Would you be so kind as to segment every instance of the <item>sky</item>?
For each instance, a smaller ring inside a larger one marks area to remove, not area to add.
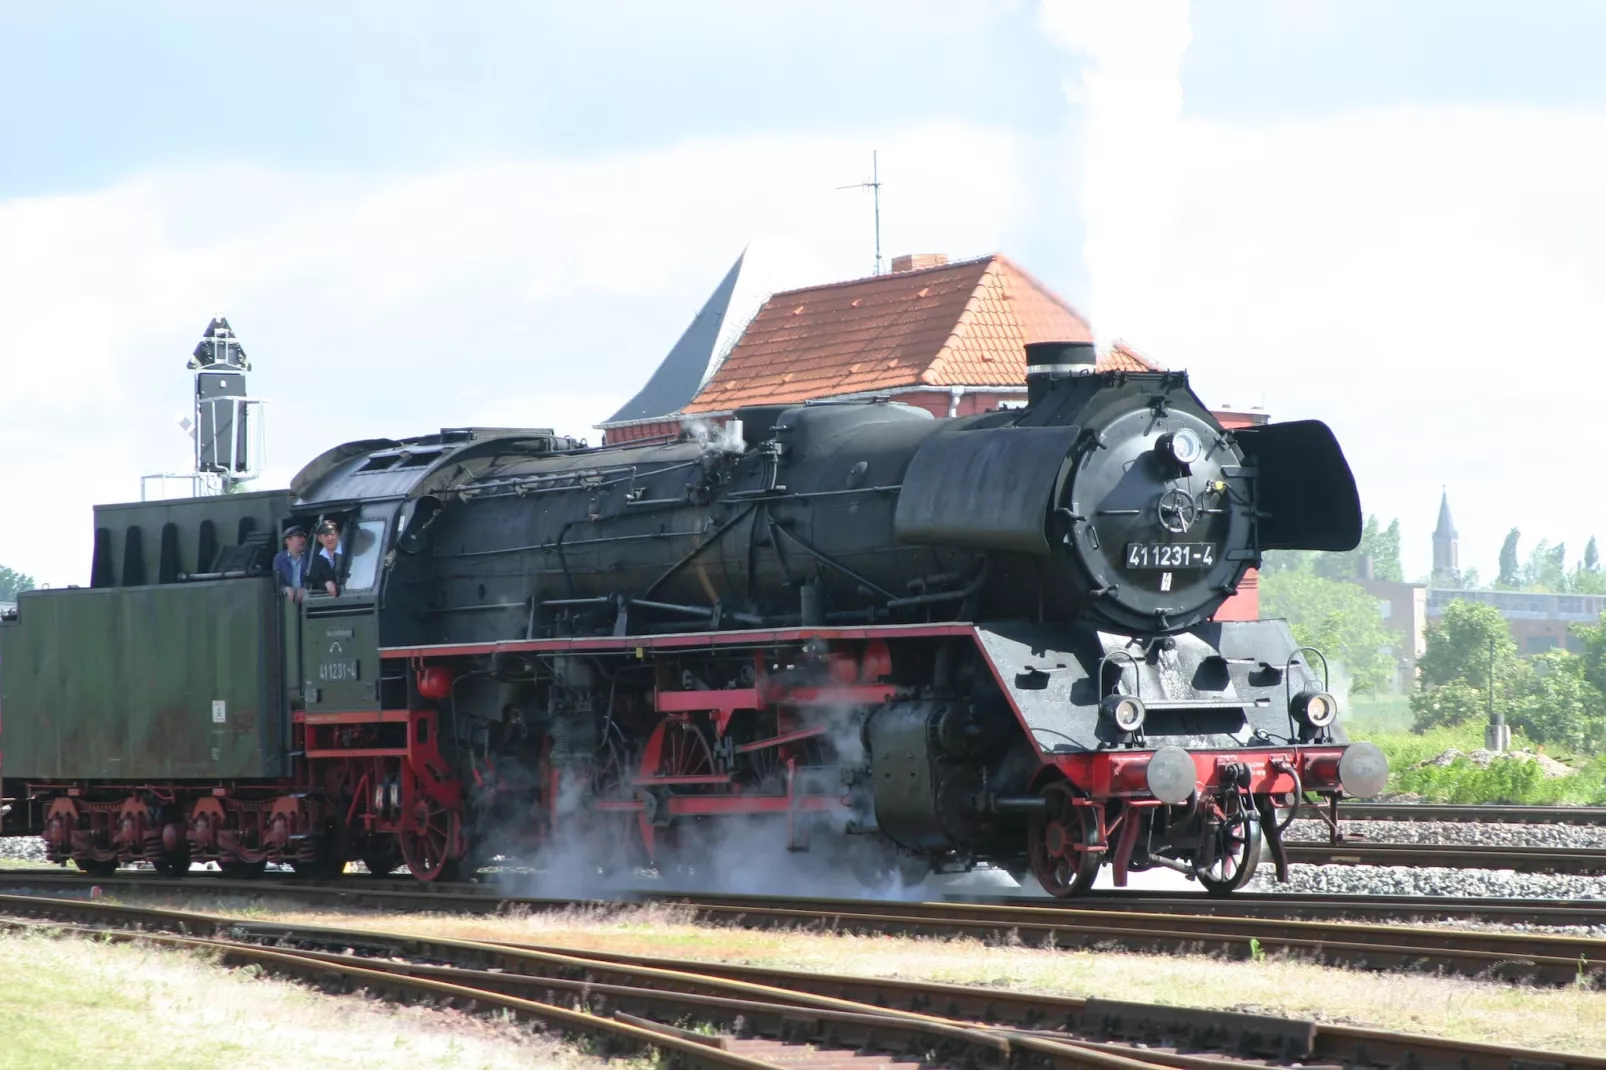
[[[1595,470],[1606,257],[1606,72],[1594,54],[1606,28],[1606,4],[1329,0],[1119,4],[1089,0],[649,3],[287,4],[248,11],[201,3],[0,5],[0,388],[0,562],[56,586],[88,581],[92,503],[138,499],[141,475],[187,468],[188,354],[211,315],[227,314],[252,358],[251,394],[269,399],[266,485],[283,485],[303,462],[339,441],[469,425],[550,426],[582,437],[639,388],[740,251],[752,242],[779,288],[868,274],[874,254],[869,194],[836,188],[868,178],[872,150],[880,158],[884,252],[1006,253],[1085,312],[1103,344],[1120,337],[1169,367],[1186,368],[1204,401],[1330,422],[1347,448],[1367,512],[1402,521],[1407,576],[1425,574],[1441,486],[1449,489],[1463,561],[1490,577],[1505,531],[1567,543],[1574,559],[1606,519]]]

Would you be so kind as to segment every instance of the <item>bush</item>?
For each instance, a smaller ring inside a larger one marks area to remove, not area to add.
[[[1493,654],[1493,673],[1497,688],[1523,669],[1507,623],[1494,606],[1474,601],[1454,600],[1447,606],[1441,619],[1428,627],[1426,648],[1418,663],[1421,680],[1425,686],[1446,685],[1457,681],[1487,688]]]
[[[1475,723],[1482,724],[1487,722],[1488,700],[1486,691],[1459,680],[1434,688],[1412,693],[1410,704],[1414,719],[1414,729],[1419,732],[1435,728],[1454,727]]]
[[[1349,725],[1350,738],[1372,741],[1384,751],[1390,767],[1389,792],[1417,794],[1432,802],[1529,804],[1534,805],[1606,805],[1606,760],[1594,760],[1570,776],[1549,778],[1532,762],[1515,759],[1498,759],[1486,769],[1464,757],[1444,766],[1422,764],[1451,750],[1468,753],[1483,746],[1483,718],[1459,726],[1419,729],[1410,731],[1378,729],[1358,719]],[[1513,734],[1513,746],[1526,748],[1532,744],[1517,727]]]
[[[1414,769],[1409,767],[1391,771],[1390,791],[1422,795],[1427,801],[1463,804],[1606,805],[1606,765],[1596,761],[1573,775],[1564,777],[1546,777],[1537,762],[1515,758],[1496,759],[1486,769],[1463,757],[1446,766],[1429,765]]]
[[[1564,652],[1554,652],[1534,659],[1535,673],[1518,698],[1509,720],[1534,741],[1588,753],[1606,752],[1606,698],[1585,677],[1584,659]]]

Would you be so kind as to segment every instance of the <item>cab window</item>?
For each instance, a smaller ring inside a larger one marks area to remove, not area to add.
[[[374,587],[382,554],[386,522],[379,520],[366,520],[358,523],[350,536],[349,565],[345,591],[366,591]]]

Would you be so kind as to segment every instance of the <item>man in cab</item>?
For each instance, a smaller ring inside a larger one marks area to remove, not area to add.
[[[340,526],[336,521],[327,519],[318,524],[315,535],[320,547],[313,556],[307,576],[307,588],[333,596],[339,593],[338,585],[344,562],[344,555],[341,551]]]
[[[276,554],[272,563],[272,571],[283,595],[289,600],[299,602],[304,600],[308,563],[306,551],[308,543],[306,531],[301,526],[292,526],[283,533],[283,549]]]

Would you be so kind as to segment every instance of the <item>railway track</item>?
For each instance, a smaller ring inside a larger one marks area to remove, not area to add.
[[[1305,841],[1287,841],[1289,862],[1319,865],[1356,865],[1454,868],[1459,869],[1507,869],[1521,872],[1578,875],[1606,875],[1606,849],[1522,847],[1478,845],[1423,845],[1352,840],[1335,844]]]
[[[941,901],[1044,911],[1068,907],[1105,912],[1150,912],[1215,915],[1274,920],[1321,919],[1384,922],[1445,921],[1562,928],[1606,927],[1606,899],[1500,898],[1299,893],[1241,893],[1221,899],[1201,894],[1107,889],[1070,902],[1036,896],[950,891],[940,896]],[[255,879],[237,880],[200,872],[183,879],[164,878],[147,871],[125,872],[103,879],[54,868],[0,871],[0,888],[84,890],[92,886],[149,894],[190,894],[297,900],[308,904],[405,912],[499,913],[517,909],[538,910],[566,909],[595,900],[515,895],[493,881],[422,884],[409,879],[381,880],[358,875],[323,881]],[[610,902],[682,901],[690,893],[637,886],[619,890]],[[861,906],[883,900],[832,899],[825,902]],[[723,897],[718,893],[698,893],[695,898],[717,903]]]
[[[1606,1070],[1606,1059],[1410,1035],[1259,1015],[1039,995],[975,987],[548,948],[532,945],[451,940],[366,930],[293,925],[79,900],[0,895],[0,924],[15,929],[48,923],[66,930],[211,951],[227,964],[250,964],[342,991],[358,990],[486,1012],[501,1012],[602,1039],[605,1049],[656,1047],[670,1052],[681,1065],[754,1069],[784,1065],[877,1066],[913,1058],[925,1065],[1022,1066],[1076,1070],[1139,1070],[1159,1066],[1198,1070],[1294,1063],[1449,1070],[1509,1070],[1516,1065],[1571,1070]]]
[[[985,941],[1009,941],[1054,948],[1112,948],[1163,953],[1204,952],[1244,959],[1265,953],[1286,953],[1328,963],[1383,970],[1428,968],[1462,975],[1557,985],[1606,975],[1606,940],[1574,933],[1535,933],[1368,922],[1332,914],[1332,903],[1319,908],[1314,897],[1259,896],[1244,900],[1125,896],[1087,899],[1072,906],[1038,900],[912,902],[761,897],[663,892],[631,898],[682,905],[702,922],[751,928],[785,927],[927,936],[965,935]],[[351,908],[474,913],[569,909],[596,904],[592,900],[501,897],[485,889],[416,891],[359,880],[327,884],[208,880],[168,881],[131,879],[123,883],[103,879],[98,884],[146,892],[266,896]],[[1598,924],[1605,907],[1560,902],[1547,908],[1577,924]],[[1422,900],[1372,907],[1398,923],[1400,910],[1419,920],[1435,909]],[[52,887],[84,890],[87,880],[53,873]],[[0,878],[0,886],[35,888],[48,882]]]
[[[1606,807],[1520,805],[1406,803],[1371,803],[1346,801],[1339,807],[1342,820],[1427,821],[1474,823],[1502,823],[1606,825]],[[1325,807],[1304,807],[1301,814],[1318,818],[1327,812]]]

